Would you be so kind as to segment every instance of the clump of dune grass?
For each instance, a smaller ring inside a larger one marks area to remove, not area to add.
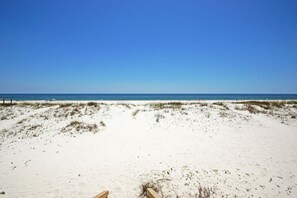
[[[33,125],[35,126],[31,126],[27,129],[30,130],[35,130],[40,127],[43,127],[40,125]]]
[[[204,102],[191,102],[187,104],[192,105],[198,105],[202,107],[207,106],[208,106],[208,103]]]
[[[91,106],[96,107],[98,106],[98,103],[94,102],[89,102],[88,101],[87,106]]]
[[[291,105],[297,105],[297,100],[293,100],[289,101],[287,101],[284,103]]]
[[[155,115],[156,119],[156,122],[159,122],[160,119],[164,119],[166,117],[161,114],[157,114]]]
[[[54,103],[42,102],[43,103],[36,102],[38,103],[30,102],[23,102],[21,103],[20,103],[15,104],[19,107],[30,107],[36,109],[47,107],[57,106],[59,104]]]
[[[132,107],[130,106],[134,106],[132,104],[122,103],[118,103],[117,105],[123,106],[129,109]]]
[[[105,127],[107,125],[102,121],[100,121],[100,126]]]
[[[62,132],[73,132],[73,130],[76,132],[80,133],[85,132],[94,132],[94,133],[98,130],[98,126],[95,124],[89,124],[82,122],[76,121],[72,121],[71,123],[62,129]]]
[[[62,108],[66,108],[72,106],[72,104],[70,103],[63,103],[65,104],[60,104],[59,107]]]
[[[6,120],[7,118],[8,117],[4,115],[2,116],[1,116],[0,120]]]
[[[139,109],[135,110],[133,113],[132,111],[132,116],[134,117],[141,111]]]
[[[289,104],[285,101],[243,101],[239,102],[235,102],[235,104],[240,104],[249,105],[258,106],[266,110],[270,110],[274,108],[281,108],[285,106],[287,104]]]
[[[36,106],[37,108],[41,108],[48,107],[56,106],[58,105],[54,103],[50,103],[46,102],[48,103],[37,103]]]
[[[64,106],[64,103],[61,107],[60,105],[59,108],[54,109],[53,112],[53,116],[55,117],[59,117],[59,118],[63,117],[66,118],[70,116],[78,115],[79,117],[81,114],[81,110],[85,107],[78,104],[79,105],[70,105],[69,107],[69,104],[65,104]]]
[[[72,116],[76,114],[79,114],[80,112],[81,111],[77,108],[73,108],[73,109],[70,114]]]
[[[154,190],[154,191],[158,193],[159,192],[159,188],[158,188],[157,184],[151,181],[144,183],[140,186],[141,193],[140,191],[139,197],[141,197],[142,198],[147,196],[147,192],[148,188],[150,188]]]
[[[150,107],[157,110],[162,109],[181,109],[182,107],[182,103],[180,102],[169,102],[165,103],[166,102],[162,103],[152,103],[151,102]]]
[[[215,102],[211,104],[216,105],[222,107],[227,110],[229,110],[229,108],[225,103],[221,102]]]
[[[8,107],[16,105],[14,104],[16,103],[9,104],[11,103],[3,103],[5,104],[1,103],[0,102],[0,106],[3,107]]]
[[[214,189],[207,187],[203,187],[200,185],[199,184],[198,191],[198,192],[196,196],[194,197],[203,198],[209,198],[214,196],[215,194],[215,193]]]
[[[256,114],[261,112],[258,110],[258,109],[251,105],[248,104],[244,105],[245,106],[241,109],[244,110],[245,110],[249,112],[249,113]]]
[[[206,103],[199,103],[199,104],[201,107],[208,106],[208,104]]]
[[[224,117],[222,118],[228,117],[228,114],[224,112],[219,112],[220,117]]]

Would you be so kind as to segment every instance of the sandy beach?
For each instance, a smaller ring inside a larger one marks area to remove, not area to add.
[[[211,197],[297,197],[297,101],[180,101],[107,101],[103,102],[85,101],[52,102],[36,101],[20,102],[13,105],[0,105],[0,181],[0,197],[92,197],[105,190],[109,190],[111,198],[124,197],[140,197],[145,186],[152,186],[162,197],[199,197],[199,188],[208,191]]]

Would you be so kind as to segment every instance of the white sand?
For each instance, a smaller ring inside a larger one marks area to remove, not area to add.
[[[156,109],[149,105],[149,101],[142,102],[130,101],[128,102],[105,102],[97,107],[80,105],[76,101],[74,106],[61,108],[57,105],[43,105],[39,106],[19,104],[11,107],[0,106],[0,190],[6,193],[0,197],[92,197],[104,190],[110,190],[110,198],[121,197],[137,197],[141,192],[140,185],[149,182],[154,183],[165,197],[193,197],[197,196],[199,185],[212,188],[215,193],[212,197],[297,197],[297,118],[297,105],[289,105],[279,108],[273,107],[267,111],[259,106],[251,106],[261,112],[251,113],[246,110],[244,105],[224,102],[228,109],[221,105],[214,105],[213,101],[203,102],[208,105],[194,104],[187,102],[180,108],[166,108]],[[83,124],[76,132],[75,125],[67,127],[73,121],[79,121],[78,125]],[[93,124],[97,124],[97,128],[92,128]]]

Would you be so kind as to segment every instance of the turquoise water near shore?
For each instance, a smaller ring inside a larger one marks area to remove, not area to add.
[[[297,100],[297,94],[0,94],[0,100],[4,99],[8,100],[11,99],[19,101],[34,100]]]

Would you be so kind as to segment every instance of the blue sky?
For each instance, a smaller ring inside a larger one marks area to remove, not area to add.
[[[297,93],[297,1],[291,0],[228,0],[224,1],[206,0],[134,0],[83,1],[71,0],[25,0],[1,0],[0,5],[0,93],[142,93]]]

